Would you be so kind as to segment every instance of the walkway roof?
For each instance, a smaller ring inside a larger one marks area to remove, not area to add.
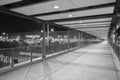
[[[21,13],[25,15],[32,16],[38,19],[40,19],[52,22],[56,24],[59,24],[68,27],[72,28],[89,33],[98,37],[105,38],[107,38],[108,33],[111,22],[113,16],[116,0],[0,0],[0,6],[4,6],[9,8],[11,10],[16,12]]]

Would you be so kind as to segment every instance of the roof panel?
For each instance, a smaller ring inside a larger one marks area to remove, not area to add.
[[[4,5],[16,2],[23,1],[21,0],[0,0],[0,6],[3,5]]]
[[[114,7],[114,6],[110,7],[102,8],[89,10],[81,11],[73,12],[61,14],[52,15],[48,16],[39,16],[41,17],[37,16],[36,18],[46,20],[52,20],[65,18],[78,17],[86,16],[95,15],[102,14],[113,13]],[[73,15],[71,17],[68,15]]]
[[[82,7],[94,5],[104,4],[109,3],[116,2],[116,0],[69,0],[73,2],[71,3],[73,3],[75,7]]]
[[[54,22],[57,24],[62,24],[60,25],[65,24],[80,23],[85,23],[92,22],[105,21],[111,21],[113,19],[111,18],[101,18],[99,19],[95,19],[83,20],[69,21],[63,22]]]
[[[105,24],[101,25],[92,25],[86,26],[82,25],[78,26],[65,26],[71,28],[77,28],[75,29],[82,28],[98,28],[105,27],[109,27],[111,25],[109,24]]]
[[[77,8],[86,7],[90,6],[103,4],[115,2],[115,0],[56,0],[55,1],[45,2],[43,3],[39,3],[31,5],[21,7],[17,8],[15,8],[11,9],[11,10],[21,13],[28,15],[32,15],[37,14],[47,13],[57,11],[65,10]],[[59,9],[54,9],[53,7],[55,6],[59,6]]]
[[[78,29],[76,30],[87,31],[108,31],[109,29],[109,27],[103,27],[99,28],[84,28]]]
[[[71,25],[73,24],[69,25],[63,25],[66,26],[84,26],[97,25],[103,25],[108,24],[109,26],[111,22],[103,22],[101,23],[94,23],[82,24],[75,24]]]
[[[107,39],[108,31],[103,31],[105,32],[101,31],[96,31],[98,32],[85,32],[93,35],[94,35],[101,38]]]
[[[41,3],[36,4],[22,7],[10,9],[13,11],[14,11],[24,14],[29,15],[38,14],[51,12],[63,10],[69,9],[73,8],[73,6],[70,2],[69,0],[57,0],[53,1]],[[54,6],[59,6],[59,9],[54,9]]]
[[[108,34],[109,28],[110,27],[106,27],[104,28],[88,28],[84,29],[86,28],[82,29],[78,29],[76,30],[84,31],[85,32],[96,36],[99,37],[106,39]]]

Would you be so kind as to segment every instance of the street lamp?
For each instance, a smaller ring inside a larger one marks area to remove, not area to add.
[[[1,34],[5,35],[7,33],[4,32]]]
[[[43,33],[43,30],[41,30],[41,33]]]

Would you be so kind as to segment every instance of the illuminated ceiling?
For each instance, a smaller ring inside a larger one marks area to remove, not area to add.
[[[105,38],[107,38],[108,33],[112,18],[115,4],[116,0],[44,0],[46,1],[42,0],[41,1],[40,3],[39,0],[36,0],[36,2],[33,0],[27,0],[29,2],[25,2],[26,0],[22,0],[20,3],[20,0],[8,0],[8,2],[4,3],[5,2],[1,3],[0,1],[0,5],[3,5],[7,7],[11,10],[22,14],[35,17],[35,18],[44,20],[55,23],[56,24],[62,25],[67,27],[76,29],[94,35],[98,37]],[[13,3],[13,1],[18,1],[17,3]],[[12,3],[13,4],[8,4],[8,3]],[[23,3],[25,4],[22,4]]]

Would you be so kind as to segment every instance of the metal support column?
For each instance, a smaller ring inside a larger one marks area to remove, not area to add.
[[[68,50],[70,50],[70,29],[68,29]]]
[[[11,67],[14,67],[14,49],[12,49],[12,60]]]
[[[47,24],[47,37],[49,40],[49,24]]]
[[[43,42],[42,47],[43,45],[42,49],[43,47],[42,52],[42,58],[45,58],[46,56],[46,41],[45,43],[46,39],[45,41],[46,35],[46,30],[45,32],[46,26],[45,22],[44,24],[43,22]]]
[[[117,39],[116,27],[115,25],[115,43],[117,42],[116,38]]]
[[[46,39],[47,43],[46,41],[47,45],[46,52],[47,50],[46,54],[49,54],[50,51],[49,46],[50,46],[49,41],[49,24],[46,24],[46,31],[47,29],[46,35],[47,41]]]
[[[78,40],[79,44],[78,44],[80,47],[80,30],[78,33]]]
[[[31,55],[30,60],[32,63],[33,55],[31,50]]]

